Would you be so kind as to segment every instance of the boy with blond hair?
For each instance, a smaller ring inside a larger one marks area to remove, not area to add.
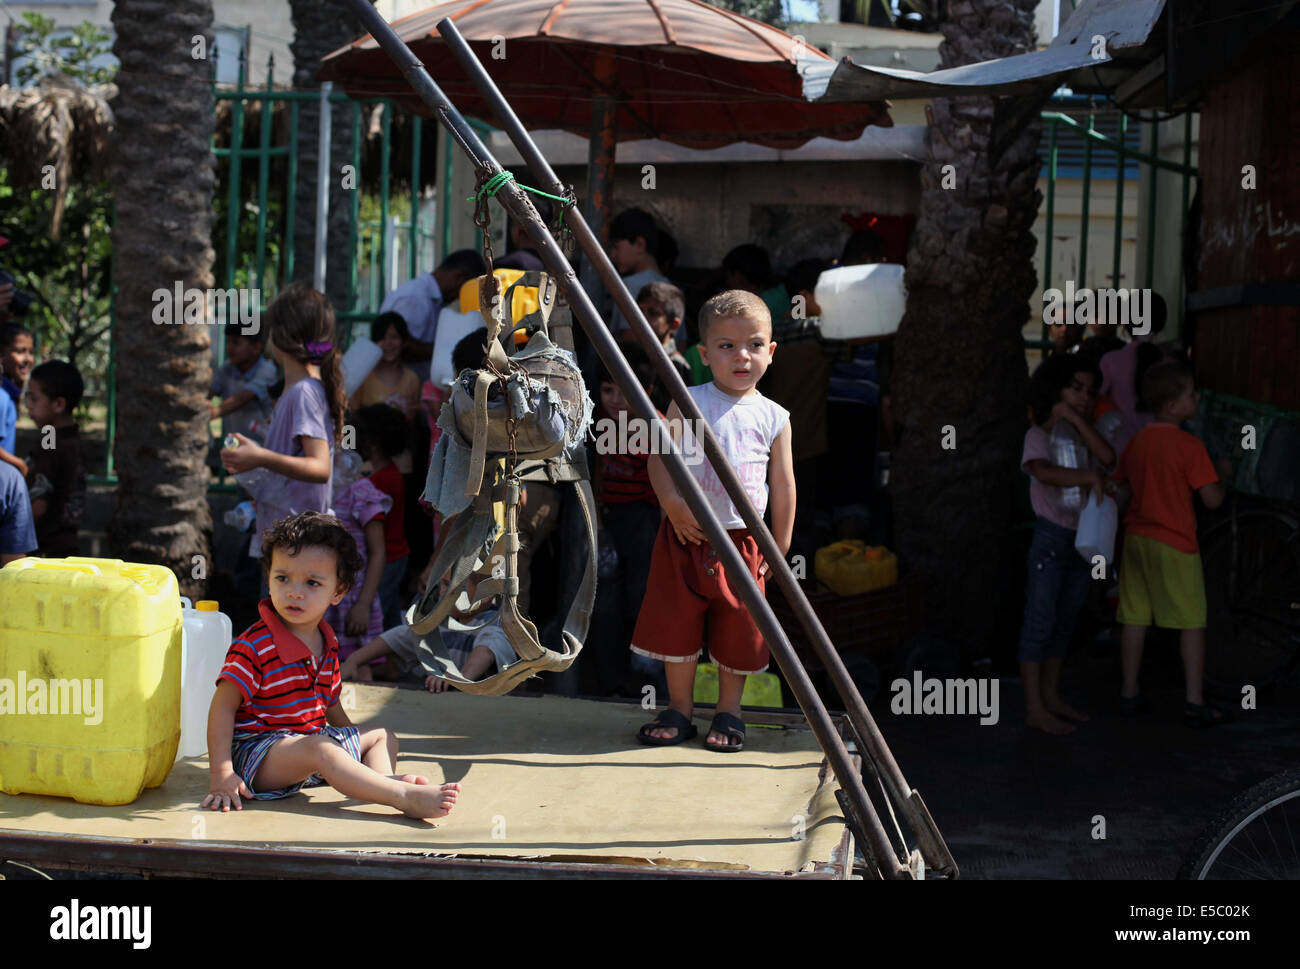
[[[634,653],[664,661],[670,696],[669,708],[639,730],[638,739],[646,745],[673,745],[698,735],[691,721],[695,673],[707,627],[710,656],[719,669],[719,700],[705,746],[720,753],[743,750],[746,727],[738,714],[746,676],[763,671],[768,663],[768,649],[746,606],[658,455],[651,454],[648,467],[652,485],[666,516],[656,539],[645,597],[630,646]],[[789,413],[756,390],[775,353],[770,313],[760,296],[732,289],[711,298],[699,312],[701,355],[714,376],[710,383],[688,388],[760,516],[772,498],[772,532],[783,555],[788,551],[792,536],[796,498]],[[712,466],[701,462],[690,469],[754,579],[762,590],[769,568]],[[680,409],[673,402],[666,419],[679,446],[685,433]]]
[[[1147,625],[1179,630],[1186,691],[1184,721],[1188,726],[1209,726],[1224,721],[1224,713],[1203,700],[1206,605],[1202,565],[1198,549],[1193,494],[1199,495],[1207,509],[1219,508],[1225,497],[1232,464],[1225,459],[1213,465],[1203,442],[1178,426],[1196,414],[1198,397],[1191,370],[1182,361],[1170,360],[1151,366],[1142,380],[1142,396],[1154,419],[1133,438],[1122,455],[1113,480],[1131,486],[1132,498],[1124,519],[1125,537],[1120,568],[1120,598],[1117,618],[1122,625],[1121,644],[1122,675],[1121,712],[1130,716],[1143,712],[1145,704],[1138,691],[1138,678]]]

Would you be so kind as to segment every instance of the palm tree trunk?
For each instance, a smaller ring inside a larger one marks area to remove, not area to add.
[[[214,121],[208,62],[191,57],[190,37],[204,34],[211,47],[212,0],[117,0],[113,7],[114,51],[120,62],[112,161],[116,224],[113,235],[114,253],[117,428],[114,454],[119,483],[108,539],[114,555],[129,561],[163,564],[177,571],[183,594],[197,597],[209,571],[211,518],[207,499],[208,471],[206,464],[211,333],[206,325],[155,325],[153,291],[176,286],[206,290],[211,286],[214,255],[210,242],[214,177],[211,150]]]
[[[352,112],[349,105],[334,105],[331,124],[330,191],[326,242],[327,262],[325,291],[339,312],[352,309],[346,303],[353,243],[351,209],[353,190],[343,188],[343,166],[352,164],[353,148]],[[295,68],[293,83],[297,90],[320,87],[315,75],[324,56],[365,33],[346,0],[289,0],[295,33],[291,47]],[[299,172],[296,190],[294,237],[295,263],[293,278],[310,282],[313,278],[320,113],[318,100],[301,104],[298,146]]]
[[[993,636],[1005,638],[1014,621],[997,628],[1018,601],[1018,591],[1005,588],[1013,568],[1010,526],[1026,417],[1026,363],[1021,333],[1035,286],[1033,225],[1042,194],[1037,190],[1040,126],[1035,118],[996,160],[989,155],[995,105],[992,98],[936,98],[928,131],[929,156],[923,168],[920,211],[909,254],[907,311],[898,333],[893,394],[900,425],[899,444],[891,459],[898,545],[903,561],[924,580],[935,599],[926,610],[937,626],[930,631],[969,651],[966,658],[988,655]],[[942,29],[946,39],[939,50],[945,68],[1034,50],[1033,0],[954,0]]]

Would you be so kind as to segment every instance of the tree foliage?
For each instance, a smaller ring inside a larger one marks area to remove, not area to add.
[[[21,86],[48,76],[62,76],[80,81],[88,86],[112,81],[116,68],[95,66],[94,61],[111,53],[111,37],[89,21],[85,21],[75,27],[71,35],[55,36],[57,26],[54,20],[37,13],[27,12],[22,15],[22,25],[17,28],[18,38],[15,49],[16,56],[30,58],[17,71],[16,79]]]
[[[706,0],[712,5],[738,13],[783,29],[787,26],[783,0]]]
[[[0,168],[0,221],[10,242],[0,253],[0,266],[13,273],[19,287],[36,297],[23,322],[35,333],[39,355],[66,359],[80,368],[92,394],[105,386],[111,306],[110,276],[112,199],[107,181],[75,182],[67,186],[60,233],[56,240],[49,233],[56,195],[44,187],[16,188],[6,171]],[[111,81],[116,68],[96,67],[92,62],[111,51],[109,35],[86,21],[75,28],[71,36],[54,37],[55,21],[39,14],[25,13],[19,30],[15,52],[30,59],[18,69],[17,78],[23,84],[59,75],[87,86]]]

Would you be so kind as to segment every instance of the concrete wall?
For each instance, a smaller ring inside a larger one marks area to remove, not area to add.
[[[837,256],[850,231],[839,216],[870,212],[899,215],[916,211],[920,193],[916,166],[906,162],[861,161],[857,162],[787,162],[764,164],[682,164],[657,166],[654,189],[644,189],[642,168],[620,164],[615,172],[614,213],[630,205],[647,209],[675,237],[680,250],[679,267],[716,267],[729,248],[752,241],[767,248],[778,271],[803,258]],[[564,166],[556,171],[562,180],[582,186],[585,169]]]

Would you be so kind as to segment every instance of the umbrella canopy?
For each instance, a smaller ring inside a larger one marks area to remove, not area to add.
[[[803,72],[834,60],[779,29],[697,0],[452,0],[394,22],[393,27],[461,111],[490,120],[492,115],[434,28],[442,18],[451,18],[527,127],[567,130],[586,137],[593,133],[593,114],[604,118],[617,141],[654,138],[693,148],[714,148],[741,141],[782,149],[794,148],[817,136],[848,140],[858,138],[866,125],[892,125],[884,101],[810,104],[803,92]],[[340,83],[353,97],[393,96],[415,110],[428,113],[372,37],[367,36],[325,57],[318,77]]]

